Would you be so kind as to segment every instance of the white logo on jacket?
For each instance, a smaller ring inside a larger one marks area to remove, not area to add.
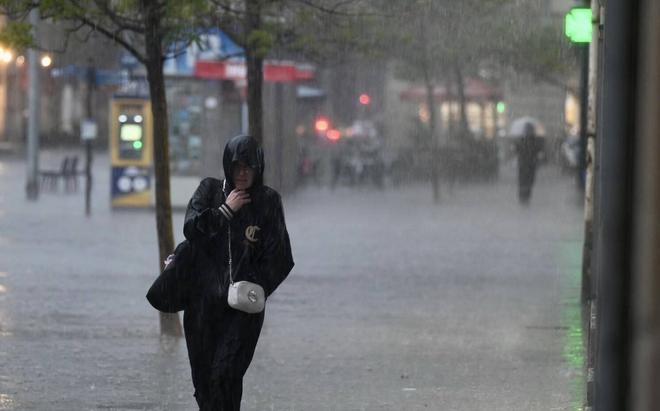
[[[248,241],[253,242],[257,242],[258,240],[256,237],[257,232],[261,230],[259,226],[254,225],[252,226],[248,226],[245,231],[245,236]]]

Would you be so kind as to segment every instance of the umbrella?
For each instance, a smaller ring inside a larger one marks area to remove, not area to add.
[[[524,134],[525,126],[530,123],[534,128],[534,132],[536,136],[545,136],[546,132],[544,127],[540,121],[534,118],[529,116],[524,116],[516,119],[512,121],[509,130],[508,136],[513,137],[522,137]]]

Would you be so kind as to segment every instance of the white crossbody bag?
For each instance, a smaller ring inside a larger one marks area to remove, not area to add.
[[[247,281],[233,282],[232,263],[231,240],[231,230],[228,226],[228,240],[229,262],[229,278],[230,282],[228,292],[228,302],[229,306],[237,310],[252,314],[262,312],[265,306],[265,293],[263,288],[258,284]]]

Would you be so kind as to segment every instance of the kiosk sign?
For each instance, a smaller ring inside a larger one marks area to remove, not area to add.
[[[113,198],[124,196],[134,193],[141,193],[149,190],[151,185],[150,169],[144,167],[131,166],[127,167],[114,167],[112,170],[112,194]]]

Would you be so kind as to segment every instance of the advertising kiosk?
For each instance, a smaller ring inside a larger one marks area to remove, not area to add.
[[[152,168],[153,164],[153,132],[151,108],[149,100],[141,97],[116,97],[111,101],[110,128],[111,193],[111,204],[113,208],[139,208],[152,206],[153,198]]]

